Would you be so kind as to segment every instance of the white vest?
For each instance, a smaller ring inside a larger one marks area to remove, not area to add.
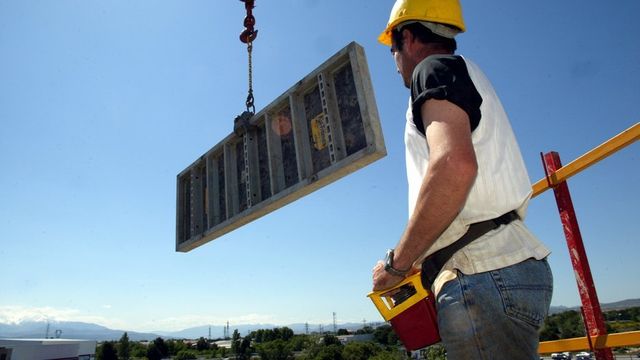
[[[464,234],[470,224],[496,217],[515,209],[523,220],[525,216],[528,201],[532,193],[532,188],[524,162],[507,116],[490,82],[478,67],[478,66],[464,58],[471,79],[482,98],[480,123],[472,133],[472,140],[478,165],[477,176],[462,210],[450,225],[430,248],[415,262],[418,266],[426,256],[454,242]],[[542,259],[548,255],[549,251],[525,226],[521,220],[516,220],[510,224],[488,233],[470,244],[457,253],[445,266],[445,270],[457,269],[466,274],[470,274],[492,270],[515,264],[531,257]],[[425,137],[415,127],[409,103],[405,132],[406,164],[409,192],[409,216],[413,213],[421,185],[429,163],[429,150]]]

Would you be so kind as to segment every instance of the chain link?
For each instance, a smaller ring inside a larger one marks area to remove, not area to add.
[[[245,27],[244,31],[240,35],[240,41],[247,44],[248,60],[248,95],[246,101],[247,112],[255,113],[255,109],[253,91],[253,83],[252,58],[253,42],[257,36],[258,31],[254,29],[255,22],[255,18],[252,13],[252,9],[254,8],[254,0],[239,0],[245,3],[245,7],[247,14],[243,23]]]
[[[247,43],[248,59],[248,95],[246,101],[246,107],[249,112],[255,113],[255,109],[253,91],[253,81],[252,76],[253,78],[252,63],[252,42]]]
[[[245,111],[234,119],[234,133],[239,136],[242,136],[245,143],[245,157],[246,155],[246,143],[247,131],[256,125],[251,125],[251,119],[255,114],[255,110],[253,90],[252,52],[253,48],[253,42],[257,36],[258,31],[254,29],[255,22],[255,18],[252,13],[252,9],[254,8],[254,0],[239,0],[243,3],[244,1],[247,14],[244,20],[245,29],[241,33],[239,37],[240,41],[247,44],[248,62],[248,95],[245,103],[246,107],[246,111]],[[247,196],[249,207],[251,203],[250,195],[248,192]],[[245,160],[247,165],[249,160]]]

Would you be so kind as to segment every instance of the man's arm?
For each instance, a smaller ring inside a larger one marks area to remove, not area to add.
[[[448,101],[431,99],[422,104],[421,112],[426,132],[426,140],[429,146],[430,159],[426,175],[423,180],[414,211],[400,240],[396,247],[393,261],[395,269],[409,269],[414,261],[426,251],[450,224],[463,207],[477,173],[477,163],[471,139],[471,133],[468,114],[456,105]],[[402,278],[389,274],[379,263],[374,269],[374,290],[383,290],[400,282]]]

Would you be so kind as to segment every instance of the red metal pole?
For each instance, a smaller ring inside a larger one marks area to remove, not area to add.
[[[583,306],[580,307],[580,308],[584,326],[585,326],[585,329],[589,329],[589,326],[587,325],[585,312]],[[594,349],[593,343],[590,336],[587,336],[589,347],[589,351],[593,353]],[[586,330],[586,333],[589,334],[588,330]]]
[[[591,336],[606,335],[606,328],[589,265],[567,183],[565,181],[553,187],[554,192],[569,251],[570,258],[573,266],[576,278],[578,289],[582,303],[587,336]],[[544,163],[547,173],[550,175],[562,167],[559,154],[555,152],[550,152],[544,155]],[[593,349],[597,360],[614,360],[611,348],[604,348],[600,349]],[[598,347],[598,343],[596,343],[594,347]]]

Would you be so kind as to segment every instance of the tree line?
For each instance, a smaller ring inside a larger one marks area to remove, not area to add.
[[[173,339],[165,340],[159,337],[145,345],[139,342],[130,342],[126,331],[119,341],[105,342],[99,345],[96,351],[97,360],[157,360],[170,358],[175,360],[206,359],[216,359],[232,357],[238,360],[260,359],[265,360],[349,360],[387,360],[406,359],[407,355],[402,349],[400,341],[390,325],[384,325],[374,328],[366,326],[356,331],[355,334],[370,334],[371,341],[342,343],[337,336],[351,334],[345,329],[339,329],[335,335],[329,333],[321,334],[296,334],[288,327],[256,330],[243,337],[235,330],[231,338],[231,348],[219,347],[212,341],[201,337],[195,343]],[[540,333],[540,341],[546,341],[585,336],[584,322],[579,311],[566,311],[548,316]],[[621,310],[612,310],[604,313],[608,333],[640,330],[640,306]],[[429,360],[437,360],[446,359],[444,348],[438,344],[421,350],[422,356]]]
[[[321,334],[295,334],[289,327],[255,330],[243,338],[236,329],[231,338],[231,348],[219,347],[214,342],[201,337],[194,343],[173,339],[165,340],[159,337],[145,345],[139,342],[131,342],[125,332],[119,341],[105,342],[99,345],[96,351],[96,360],[157,360],[170,358],[175,360],[206,359],[216,359],[230,357],[240,360],[258,359],[269,360],[341,360],[397,360],[406,358],[406,353],[401,349],[401,345],[391,326],[385,325],[376,328],[366,327],[357,331],[356,334],[371,334],[373,341],[363,342],[350,342],[343,344],[337,336],[329,333]],[[346,329],[339,329],[338,334],[350,334]]]
[[[579,311],[570,310],[560,313],[551,315],[546,318],[540,333],[540,341],[547,341],[586,336],[584,321]],[[621,310],[610,310],[603,313],[605,321],[607,333],[623,332],[640,330],[640,307],[634,307]]]

